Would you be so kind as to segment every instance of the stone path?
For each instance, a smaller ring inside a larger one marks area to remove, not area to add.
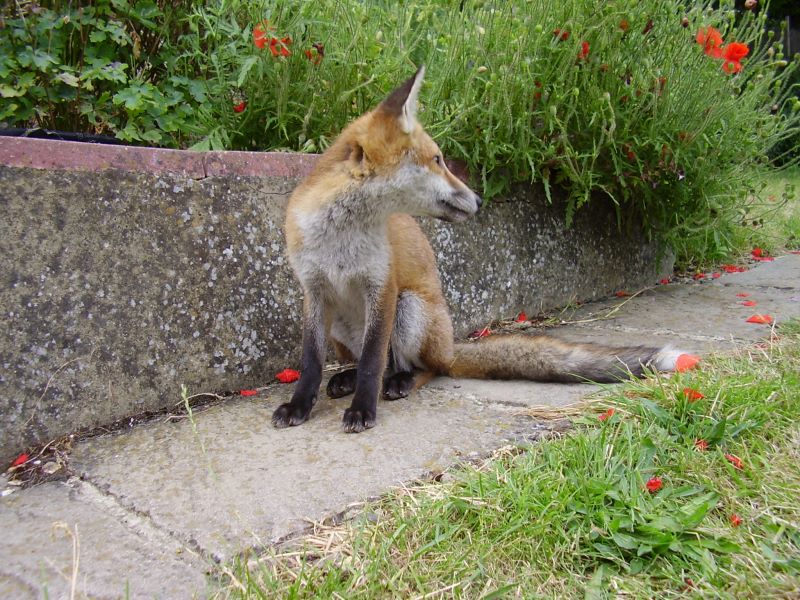
[[[596,388],[592,386],[438,379],[407,400],[380,403],[378,427],[358,435],[345,435],[340,430],[340,417],[349,400],[321,398],[310,421],[297,429],[274,430],[270,423],[271,410],[289,397],[293,386],[271,386],[255,397],[232,400],[197,413],[194,420],[153,421],[119,434],[90,439],[76,444],[71,457],[72,476],[68,481],[52,482],[8,494],[0,500],[0,598],[67,598],[74,578],[77,593],[99,598],[204,598],[212,588],[206,576],[216,565],[247,549],[262,547],[301,530],[311,521],[329,517],[397,485],[439,471],[464,458],[481,456],[508,442],[536,438],[543,426],[524,412],[527,407],[569,405]],[[699,283],[659,286],[628,300],[607,319],[599,319],[624,302],[619,298],[587,305],[562,316],[568,321],[583,321],[548,332],[564,339],[634,343],[668,343],[701,355],[769,335],[770,327],[744,322],[753,313],[769,313],[779,321],[800,316],[800,255],[787,255],[744,272]],[[747,291],[758,304],[754,309],[741,306],[735,293]]]

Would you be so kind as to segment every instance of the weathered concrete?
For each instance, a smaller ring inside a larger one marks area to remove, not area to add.
[[[286,201],[298,178],[309,172],[316,158],[302,155],[243,153],[206,153],[0,138],[0,266],[4,284],[0,290],[0,325],[5,333],[0,349],[0,463],[26,448],[84,427],[104,425],[127,416],[169,406],[181,384],[215,390],[247,388],[271,382],[274,372],[299,361],[301,295],[285,261],[281,229]],[[658,280],[657,245],[618,234],[612,214],[599,203],[579,212],[574,228],[565,231],[563,206],[547,206],[539,194],[520,191],[513,202],[494,202],[473,221],[460,225],[425,222],[440,260],[444,286],[459,333],[523,309],[533,312],[577,299],[597,298],[622,287],[633,288]]]
[[[71,567],[71,547],[62,539],[49,537],[51,522],[78,523],[82,538],[79,582],[103,598],[129,585],[147,596],[178,598],[204,595],[203,571],[214,561],[301,531],[308,522],[339,514],[352,504],[381,493],[398,484],[444,469],[465,457],[480,456],[507,442],[535,438],[542,425],[525,414],[533,407],[569,405],[597,388],[590,386],[438,379],[405,400],[379,403],[378,426],[359,435],[342,434],[339,420],[350,399],[320,399],[307,424],[278,431],[268,423],[272,409],[289,397],[294,385],[272,385],[255,398],[242,398],[196,413],[193,426],[188,419],[176,422],[154,421],[120,434],[86,440],[75,446],[69,469],[83,481],[72,480],[73,490],[60,483],[15,492],[0,500],[0,526],[4,531],[0,591],[17,598],[40,593],[40,565],[44,565],[51,597],[64,596],[68,583],[52,574]],[[620,299],[586,305],[575,316],[586,322],[548,330],[548,335],[625,343],[670,343],[695,352],[729,347],[769,335],[770,327],[744,323],[751,310],[735,305],[735,293],[742,291],[766,306],[778,322],[800,315],[800,256],[785,256],[745,274],[726,275],[713,282],[667,285],[627,301]],[[596,321],[614,306],[620,306],[611,319]],[[687,325],[689,314],[698,317]]]
[[[76,479],[68,483],[44,484],[3,500],[0,512],[0,526],[3,532],[2,561],[0,568],[0,597],[21,600],[47,597],[55,599],[69,598],[73,577],[78,598],[187,598],[192,596],[205,597],[207,588],[205,573],[211,566],[191,549],[151,525],[147,518],[122,509],[113,498]]]

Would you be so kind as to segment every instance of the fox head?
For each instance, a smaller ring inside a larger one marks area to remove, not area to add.
[[[342,135],[346,142],[347,154],[353,176],[360,180],[361,191],[372,197],[368,201],[387,204],[386,211],[401,212],[419,216],[429,216],[449,221],[462,221],[476,213],[482,202],[480,197],[450,171],[445,163],[440,148],[426,132],[417,120],[417,101],[425,70],[424,65],[414,75],[394,91],[375,109],[354,122]]]

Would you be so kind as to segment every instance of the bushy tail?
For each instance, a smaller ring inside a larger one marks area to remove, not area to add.
[[[613,382],[633,376],[642,377],[645,368],[668,371],[675,370],[677,359],[683,352],[666,347],[658,348],[642,346],[621,347],[567,342],[545,336],[509,335],[494,335],[473,343],[455,345],[453,362],[449,370],[450,376],[486,379],[524,379],[541,381],[572,382],[590,381],[599,382]]]

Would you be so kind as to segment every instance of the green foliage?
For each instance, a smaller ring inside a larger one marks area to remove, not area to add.
[[[498,195],[516,182],[542,182],[547,193],[556,185],[568,189],[568,216],[587,202],[608,200],[616,207],[621,227],[638,225],[707,260],[721,259],[736,247],[735,223],[748,219],[748,199],[755,194],[762,168],[775,162],[789,165],[800,160],[793,142],[800,131],[800,106],[793,81],[800,61],[783,56],[783,47],[765,28],[766,12],[735,11],[733,1],[685,3],[678,0],[589,0],[509,2],[418,0],[414,2],[335,0],[221,0],[216,3],[110,0],[96,3],[56,3],[48,10],[23,2],[8,10],[0,41],[0,122],[113,133],[124,140],[199,149],[323,151],[346,122],[372,107],[423,62],[429,67],[421,117],[449,157],[465,161],[486,197]],[[726,42],[746,42],[751,50],[738,74],[730,74],[694,40],[699,29],[717,26]]]
[[[0,120],[16,126],[35,126],[59,130],[113,134],[121,140],[163,145],[181,145],[186,136],[197,132],[190,105],[186,103],[197,83],[169,72],[175,43],[181,32],[179,3],[156,3],[152,1],[102,0],[98,2],[54,2],[46,8],[31,2],[18,2],[4,10],[0,40]]]

